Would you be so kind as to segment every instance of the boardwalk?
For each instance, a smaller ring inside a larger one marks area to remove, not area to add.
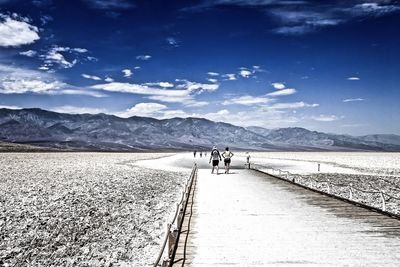
[[[201,162],[194,193],[193,212],[192,216],[187,215],[185,219],[186,224],[190,221],[189,232],[186,225],[180,239],[174,266],[196,266],[400,266],[400,221],[293,185],[254,171],[242,169],[234,169],[232,174],[211,175],[209,169],[204,169],[206,162]],[[184,243],[187,238],[186,257],[183,261]]]

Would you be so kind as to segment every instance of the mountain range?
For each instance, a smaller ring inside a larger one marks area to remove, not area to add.
[[[298,127],[290,128],[268,129],[260,127],[241,127],[221,122],[215,122],[201,118],[176,118],[159,120],[152,118],[136,116],[125,118],[104,114],[70,114],[58,113],[35,108],[14,110],[10,109],[0,109],[0,141],[63,150],[116,151],[154,151],[209,150],[214,144],[222,148],[226,146],[242,150],[281,151],[400,151],[400,135],[374,135],[356,136],[332,134],[313,131]]]

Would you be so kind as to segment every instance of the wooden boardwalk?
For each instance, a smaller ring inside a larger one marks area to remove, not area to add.
[[[185,217],[183,230],[180,237],[174,266],[400,266],[400,221],[336,199],[301,188],[297,186],[251,170],[239,169],[232,170],[232,174],[211,175],[209,169],[199,169],[198,177],[193,190]]]

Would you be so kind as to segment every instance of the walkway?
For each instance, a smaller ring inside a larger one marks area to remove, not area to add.
[[[197,182],[194,193],[193,213],[190,222],[190,229],[187,241],[185,266],[349,266],[400,266],[400,221],[296,186],[254,171],[242,169],[234,169],[231,174],[210,175],[210,169],[199,169]],[[186,236],[182,232],[174,266],[181,266]],[[200,168],[206,166],[204,162],[199,163]],[[189,216],[185,219],[187,224]]]

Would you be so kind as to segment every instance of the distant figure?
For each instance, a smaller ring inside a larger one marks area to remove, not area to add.
[[[202,152],[200,150],[200,158],[202,158]]]
[[[231,158],[232,158],[234,154],[229,150],[229,147],[226,147],[225,151],[222,154],[223,159],[224,157],[225,170],[225,174],[228,174],[229,172],[231,162]]]
[[[220,153],[217,148],[218,147],[214,146],[211,152],[211,154],[209,162],[210,164],[212,160],[212,175],[214,172],[215,167],[217,170],[217,176],[219,173],[219,161],[222,160]]]
[[[207,152],[204,152],[205,156],[206,158],[207,156]]]
[[[194,151],[193,153],[194,155],[194,159],[196,157],[196,153],[198,152]]]
[[[248,168],[250,169],[250,156],[249,152],[246,152],[247,156],[246,155],[246,160]]]

